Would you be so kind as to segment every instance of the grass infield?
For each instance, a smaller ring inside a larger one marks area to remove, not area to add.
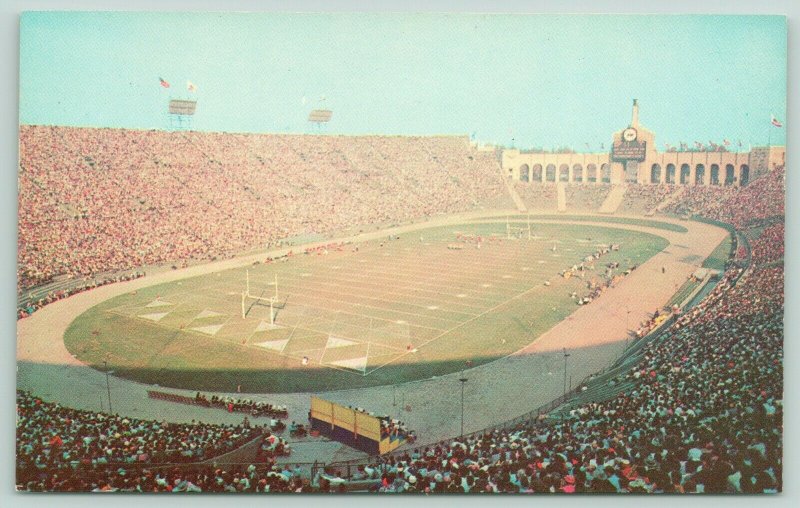
[[[112,298],[86,311],[69,326],[64,338],[67,348],[82,361],[99,368],[105,359],[116,375],[149,384],[199,390],[234,391],[239,384],[243,391],[264,393],[332,390],[390,384],[433,377],[488,362],[521,349],[578,308],[570,293],[585,294],[587,279],[601,280],[606,263],[618,261],[622,270],[642,263],[667,246],[667,241],[655,235],[592,225],[533,224],[533,239],[508,240],[504,223],[474,223],[428,229],[394,239],[376,240],[308,254],[296,253],[284,262],[261,263],[248,267],[251,294],[273,296],[275,275],[279,283],[275,325],[270,324],[268,302],[247,299],[245,319],[241,315],[241,293],[245,290],[246,268],[238,268],[154,286]],[[620,250],[602,257],[585,278],[566,279],[558,275],[604,245],[621,244]],[[480,249],[475,241],[457,241],[457,235],[482,238]],[[524,219],[514,225],[524,227]]]

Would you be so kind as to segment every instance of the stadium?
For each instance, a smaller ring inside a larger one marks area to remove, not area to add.
[[[17,489],[28,491],[215,492],[769,493],[782,491],[784,147],[775,143],[738,149],[726,141],[657,149],[655,134],[640,123],[638,101],[619,117],[603,151],[523,149],[478,142],[469,135],[264,134],[191,129],[202,102],[189,96],[163,100],[168,124],[160,129],[22,124],[19,130],[17,320]],[[336,119],[335,111],[317,108],[307,118],[318,129]],[[771,129],[783,128],[773,115]]]

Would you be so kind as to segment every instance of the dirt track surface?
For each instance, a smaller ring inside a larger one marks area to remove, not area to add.
[[[516,417],[562,395],[564,386],[564,347],[570,354],[567,363],[567,384],[574,386],[587,376],[605,368],[622,353],[627,332],[667,301],[727,235],[724,229],[701,223],[656,219],[685,226],[689,232],[683,233],[626,224],[604,223],[599,215],[596,222],[575,222],[582,225],[597,225],[650,233],[666,238],[671,245],[647,261],[589,305],[582,307],[520,351],[491,363],[465,371],[465,432],[472,432]],[[136,280],[102,287],[50,304],[17,324],[17,387],[66,406],[91,410],[108,410],[106,375],[85,365],[73,357],[64,346],[63,335],[69,324],[82,312],[111,297],[156,284],[249,264],[268,255],[279,255],[289,249],[285,249],[152,275]],[[355,405],[399,418],[416,430],[422,444],[460,434],[461,402],[460,373],[454,374],[399,385],[320,393],[321,397],[346,405]],[[198,419],[209,422],[241,423],[242,415],[148,399],[147,391],[151,386],[111,376],[109,380],[112,408],[115,413],[143,418],[182,422]],[[245,395],[249,398],[289,406],[290,420],[305,421],[310,404],[309,393],[291,394]],[[435,226],[454,224],[470,219],[470,214],[351,237],[356,242]],[[307,449],[308,459],[326,461],[336,458],[350,458],[348,451],[328,443],[319,443],[318,455]],[[170,389],[168,391],[193,396],[194,392]]]

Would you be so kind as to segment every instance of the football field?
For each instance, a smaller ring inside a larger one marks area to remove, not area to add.
[[[171,387],[223,391],[272,392],[312,391],[362,387],[423,379],[491,361],[519,350],[578,308],[575,298],[588,294],[587,283],[603,283],[607,263],[620,262],[618,273],[641,263],[666,247],[667,241],[655,235],[610,227],[533,223],[529,239],[525,220],[510,223],[521,238],[508,239],[506,222],[480,222],[429,229],[395,238],[333,246],[305,253],[301,250],[283,260],[267,262],[149,287],[107,300],[79,316],[65,333],[65,345],[79,360],[100,367],[106,360],[117,376]],[[558,274],[612,243],[621,247],[590,264],[582,277],[564,278]],[[250,295],[263,297],[241,299],[249,283]],[[269,298],[274,298],[271,320]]]

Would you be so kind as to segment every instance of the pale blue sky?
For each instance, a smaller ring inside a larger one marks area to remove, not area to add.
[[[785,121],[786,97],[786,25],[783,16],[682,16],[353,14],[73,13],[25,13],[21,19],[20,80],[20,117],[21,123],[165,129],[167,99],[187,97],[186,80],[198,85],[194,130],[245,132],[315,132],[306,120],[310,108],[323,107],[334,110],[333,121],[322,131],[334,134],[475,134],[477,140],[524,147],[567,145],[579,150],[607,145],[613,131],[629,123],[631,98],[639,98],[642,124],[656,132],[658,144],[729,139],[749,144],[784,144],[786,130],[770,127],[770,113]],[[173,84],[169,91],[158,86],[159,76]]]

